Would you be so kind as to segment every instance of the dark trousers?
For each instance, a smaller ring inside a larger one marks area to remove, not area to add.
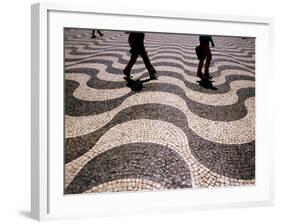
[[[95,37],[95,31],[97,30],[92,30],[92,37]],[[97,31],[100,36],[102,36],[103,35],[98,29]]]
[[[205,44],[204,45],[200,45],[200,46],[202,49],[204,53],[204,57],[200,60],[199,61],[198,67],[197,74],[202,74],[202,69],[204,64],[204,60],[206,59],[205,66],[205,73],[203,74],[208,75],[209,75],[209,69],[212,58],[212,56],[209,45]]]
[[[131,70],[133,66],[136,62],[139,55],[141,56],[146,67],[146,68],[150,74],[154,74],[156,72],[151,63],[145,50],[141,51],[138,51],[134,52],[134,50],[131,50],[131,57],[127,65],[124,70],[124,73],[130,74]]]

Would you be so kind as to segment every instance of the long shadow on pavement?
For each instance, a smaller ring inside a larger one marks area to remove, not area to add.
[[[149,77],[148,79],[142,80],[138,79],[136,80],[132,80],[134,79],[127,80],[127,87],[131,88],[132,91],[134,91],[138,92],[142,90],[143,88],[143,83],[147,82],[151,80]]]

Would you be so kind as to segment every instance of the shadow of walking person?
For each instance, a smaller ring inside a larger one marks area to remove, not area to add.
[[[137,92],[141,91],[144,87],[143,83],[147,82],[151,80],[152,79],[148,78],[144,80],[139,80],[141,79],[134,80],[129,78],[128,80],[128,78],[124,78],[126,81],[127,79],[127,84],[126,86],[130,88],[132,91],[136,91]]]
[[[213,86],[212,82],[215,82],[208,79],[202,79],[198,81],[197,81],[201,87],[205,88],[206,89],[217,90],[217,88]]]

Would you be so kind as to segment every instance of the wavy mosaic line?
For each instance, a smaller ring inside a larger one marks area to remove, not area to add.
[[[66,152],[66,163],[69,163],[80,157],[93,148],[103,135],[117,125],[144,118],[147,120],[155,121],[160,119],[161,122],[166,122],[182,130],[189,141],[190,149],[193,155],[203,165],[219,174],[224,176],[246,180],[254,178],[255,169],[254,171],[255,158],[253,145],[255,141],[243,144],[224,144],[211,142],[200,137],[190,129],[185,115],[182,111],[172,107],[161,104],[145,104],[141,105],[132,106],[121,111],[108,123],[96,131],[86,135],[67,139],[66,144],[67,151]],[[242,160],[241,155],[245,155]]]
[[[176,54],[174,50],[168,52],[164,52],[159,50],[159,52],[153,54],[149,54],[150,57],[152,62],[157,62],[157,60],[161,62],[161,60],[165,60],[169,59],[170,62],[176,64],[183,66],[191,66],[196,68],[198,60],[193,57],[195,56],[191,54],[189,55],[185,55],[182,53],[177,53]],[[123,62],[122,66],[124,67],[125,63],[129,60],[129,56],[127,55],[126,51],[123,52],[118,49],[117,50],[104,52],[101,54],[96,54],[95,57],[88,57],[81,60],[77,61],[66,62],[67,67],[71,67],[76,65],[74,64],[79,64],[83,62],[88,63],[92,61],[90,60],[99,60],[97,59],[106,60],[105,58],[106,57],[110,57],[107,60],[110,60],[118,62],[120,64],[114,65],[118,67]],[[241,59],[239,63],[238,64],[238,59],[234,58],[227,59],[227,61],[231,63],[233,63],[228,65],[230,66],[234,63],[236,63],[241,67],[253,72],[254,66],[254,64],[249,62],[243,62]],[[216,54],[215,63],[222,62],[226,60],[225,55],[220,56]],[[120,56],[115,59],[113,59],[113,55]],[[99,56],[101,57],[96,57]]]
[[[67,191],[73,192],[73,187],[76,186],[81,176],[84,179],[82,183],[92,178],[84,174],[88,170],[83,171],[84,167],[96,158],[109,150],[114,154],[114,149],[127,144],[136,143],[145,143],[143,144],[151,143],[163,146],[158,148],[158,150],[165,150],[165,146],[174,151],[189,165],[192,182],[196,187],[196,182],[200,186],[200,177],[203,176],[208,179],[213,178],[220,179],[220,182],[232,180],[234,178],[227,178],[210,170],[196,160],[193,156],[189,148],[188,140],[183,131],[171,124],[166,122],[155,120],[135,120],[127,122],[115,126],[103,135],[92,149],[88,151],[82,156],[66,164],[65,169],[65,184],[67,188]],[[103,178],[111,180],[111,175],[105,175]],[[113,156],[107,156],[107,164]],[[194,170],[202,170],[202,173],[198,174]],[[86,186],[81,183],[80,189]],[[183,178],[184,182],[186,183],[186,178]],[[144,147],[143,150],[147,149],[149,147]],[[152,128],[155,132],[151,133]],[[93,187],[91,183],[89,187]],[[131,145],[128,150],[130,151]],[[155,146],[150,148],[155,148]],[[100,172],[103,173],[106,171]]]
[[[108,72],[108,66],[102,63],[95,62],[93,63],[83,63],[74,65],[67,67],[67,72],[72,69],[84,68],[85,69],[94,69],[99,71],[97,75],[97,78],[107,81],[115,81],[119,82],[123,81],[123,76],[120,76]],[[198,82],[198,78],[185,72],[185,70],[192,72],[196,72],[197,68],[182,64],[178,64],[183,68],[179,68],[175,66],[171,66],[155,65],[156,70],[163,70],[167,72],[182,74],[185,79],[190,82],[196,83],[197,80]],[[112,57],[111,66],[112,68],[117,70],[120,71],[120,68],[124,67],[119,62],[117,58]],[[173,60],[168,59],[164,60],[162,59],[160,60],[152,60],[152,63],[160,62],[165,63],[173,63]],[[146,69],[140,64],[136,64],[134,68],[134,70],[139,69]],[[140,76],[144,73],[140,72],[136,72],[138,73],[133,73],[134,78],[140,78]],[[218,68],[213,66],[211,67],[210,68],[210,72],[217,72]],[[252,72],[247,71],[246,70],[244,74],[248,74]],[[219,64],[224,65],[224,61]],[[227,64],[227,66],[231,66],[231,62],[230,64]],[[100,58],[101,61],[104,58]],[[244,71],[240,70],[240,73]],[[240,66],[235,65],[235,66],[240,67]],[[109,60],[111,59],[106,59]],[[253,77],[253,72],[252,75]],[[121,71],[120,74],[121,75]]]
[[[255,86],[253,81],[239,80],[234,81],[230,83],[231,90],[226,93],[212,95],[205,93],[203,93],[187,88],[184,82],[176,78],[165,76],[160,76],[157,80],[153,80],[152,83],[168,83],[179,87],[185,91],[186,97],[201,104],[217,106],[224,106],[233,104],[238,101],[238,97],[236,93],[238,89],[253,87]],[[93,101],[103,101],[111,99],[115,99],[126,95],[131,91],[126,87],[115,89],[97,89],[87,86],[87,82],[91,79],[91,76],[81,73],[67,73],[65,77],[68,80],[72,80],[77,82],[81,85],[74,91],[73,96],[80,100]]]
[[[136,94],[129,97],[118,107],[110,111],[98,115],[88,116],[80,116],[78,117],[65,115],[65,134],[67,138],[86,134],[94,131],[108,123],[118,112],[130,106],[144,104],[156,104],[160,102],[163,104],[177,108],[185,113],[191,128],[200,136],[211,141],[227,144],[232,144],[243,143],[252,141],[255,137],[254,126],[255,128],[254,111],[254,98],[250,98],[245,101],[245,105],[248,111],[247,115],[240,120],[228,122],[221,122],[209,120],[198,116],[190,111],[189,111],[185,101],[176,95],[164,92],[143,92],[145,93]],[[246,134],[241,136],[240,131]],[[223,133],[223,135],[217,135],[217,133]],[[238,132],[233,130],[241,130]]]

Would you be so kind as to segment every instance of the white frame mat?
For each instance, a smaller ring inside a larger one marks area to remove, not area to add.
[[[31,213],[33,218],[40,220],[134,214],[147,213],[183,211],[194,209],[201,209],[271,205],[273,201],[273,147],[271,142],[270,129],[271,119],[269,102],[267,93],[270,89],[270,82],[272,74],[270,59],[273,55],[273,19],[269,18],[207,14],[184,12],[151,11],[118,9],[104,9],[88,6],[67,5],[44,3],[32,4],[32,142],[32,184]],[[252,186],[206,189],[190,189],[174,191],[153,192],[88,194],[64,196],[63,191],[63,102],[63,27],[95,28],[96,24],[103,29],[116,30],[138,30],[158,32],[225,35],[232,36],[249,36],[256,37],[256,185]]]

